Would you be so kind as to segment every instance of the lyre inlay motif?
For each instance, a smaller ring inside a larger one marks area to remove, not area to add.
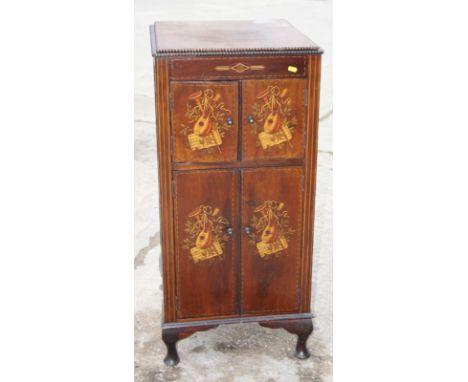
[[[285,251],[289,245],[288,243],[295,231],[291,228],[288,213],[284,208],[284,203],[268,200],[263,203],[254,209],[254,215],[251,220],[250,224],[253,229],[249,242],[255,245],[260,256],[264,258],[268,255],[274,254],[278,255]]]
[[[221,95],[210,88],[203,90],[199,90],[191,94],[188,98],[189,102],[187,106],[186,118],[189,124],[188,125],[182,124],[181,134],[186,135],[188,146],[192,151],[206,149],[216,149],[221,153],[221,147],[223,137],[230,127],[225,118],[231,114],[231,113],[221,101]]]
[[[291,145],[290,141],[292,140],[294,130],[297,124],[297,119],[293,110],[291,107],[292,101],[288,94],[288,89],[270,85],[256,96],[258,101],[253,105],[253,110],[252,114],[256,122],[252,125],[253,129],[251,132],[258,135],[258,142],[264,150],[276,147],[284,147],[286,144]]]
[[[189,219],[185,224],[185,231],[188,236],[184,241],[183,248],[190,251],[190,254],[195,263],[217,257],[222,256],[225,243],[230,237],[224,230],[230,225],[226,218],[220,215],[220,210],[207,205],[201,205],[189,214]]]

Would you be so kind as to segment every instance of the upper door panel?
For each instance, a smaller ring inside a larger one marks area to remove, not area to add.
[[[249,80],[243,81],[242,146],[242,159],[249,160],[276,158],[302,158],[304,152],[305,130],[305,114],[306,110],[305,97],[307,79],[286,79],[284,80]]]
[[[172,102],[172,124],[173,154],[175,162],[227,162],[237,160],[238,112],[238,82],[214,82],[192,83],[173,82],[171,86]]]

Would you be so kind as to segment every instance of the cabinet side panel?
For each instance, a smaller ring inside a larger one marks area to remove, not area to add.
[[[308,70],[308,90],[309,98],[307,114],[307,131],[306,144],[305,167],[304,198],[304,215],[303,219],[304,225],[303,248],[303,254],[301,268],[301,284],[304,292],[302,296],[301,308],[301,312],[311,312],[311,287],[312,265],[314,234],[315,191],[316,187],[317,158],[318,138],[319,102],[320,88],[321,56],[314,55],[309,57]]]
[[[159,190],[161,230],[161,238],[163,273],[164,305],[164,315],[163,322],[172,322],[175,318],[174,279],[175,275],[174,260],[174,241],[172,225],[172,193],[170,136],[169,103],[169,87],[168,64],[167,59],[156,59],[154,62],[154,67],[156,98],[157,145],[158,157]]]

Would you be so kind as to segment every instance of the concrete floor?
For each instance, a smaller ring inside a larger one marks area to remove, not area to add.
[[[308,381],[327,382],[332,380],[332,164],[332,82],[331,5],[330,1],[266,0],[260,1],[238,0],[234,9],[231,1],[206,1],[190,2],[179,0],[163,1],[135,0],[135,283],[135,382],[171,381],[280,382]],[[227,325],[205,332],[201,332],[179,342],[178,346],[181,363],[175,367],[166,367],[163,362],[165,347],[161,339],[160,325],[162,300],[162,282],[160,270],[160,257],[159,216],[152,62],[149,44],[148,25],[155,20],[208,19],[251,19],[258,15],[265,18],[286,18],[325,49],[322,67],[322,80],[314,255],[312,292],[315,329],[307,344],[313,356],[304,361],[296,360],[292,355],[296,337],[283,330],[266,329],[255,324]]]

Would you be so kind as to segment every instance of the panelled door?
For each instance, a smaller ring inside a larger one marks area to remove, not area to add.
[[[193,170],[173,171],[174,189],[176,311],[177,318],[184,320],[298,312],[301,295],[299,273],[302,233],[303,166],[288,166],[245,168],[242,163],[256,161],[299,159],[304,156],[306,79],[262,80],[234,81],[172,82],[171,87],[171,119],[173,162],[186,162]],[[242,110],[241,132],[238,126],[239,107]],[[242,100],[239,106],[238,89],[242,89]],[[229,161],[231,168],[222,168]],[[208,162],[211,169],[202,169]]]
[[[236,284],[237,277],[238,251],[232,227],[236,223],[237,213],[237,193],[239,173],[234,170],[204,170],[200,171],[175,172],[175,200],[174,204],[175,224],[177,318],[221,316],[235,315],[238,311],[237,306],[238,298]]]
[[[303,171],[301,167],[280,167],[274,168],[248,169],[242,171],[241,216],[243,231],[241,242],[242,270],[242,314],[265,314],[284,313],[297,311],[300,297],[299,281],[299,270],[302,226],[302,175]]]
[[[307,81],[303,79],[286,79],[284,80],[247,80],[242,82],[242,159],[247,160],[278,158],[301,158],[304,152],[305,138],[305,117],[306,89]]]
[[[237,157],[238,123],[238,82],[205,82],[201,83],[179,82],[173,82],[171,85],[173,158],[175,162],[224,162],[235,161]]]

